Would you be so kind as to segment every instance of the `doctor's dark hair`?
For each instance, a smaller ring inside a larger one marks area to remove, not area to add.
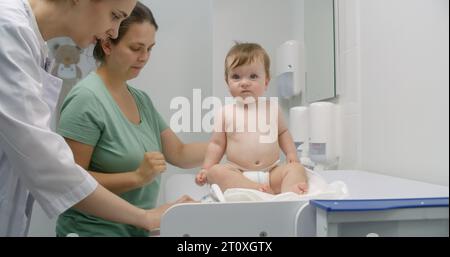
[[[117,45],[133,24],[141,24],[145,22],[148,22],[155,27],[156,30],[158,30],[158,26],[151,10],[146,6],[138,1],[135,7],[131,13],[130,16],[125,19],[120,25],[118,33],[118,37],[114,39],[111,38],[110,41],[112,44]],[[105,54],[102,48],[100,41],[97,41],[93,52],[93,56],[95,60],[103,64],[105,60]]]

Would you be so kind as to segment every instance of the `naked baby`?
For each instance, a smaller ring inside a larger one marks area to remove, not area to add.
[[[237,43],[229,52],[225,60],[225,77],[230,93],[235,99],[234,103],[225,105],[215,118],[215,128],[209,144],[202,169],[196,176],[196,183],[201,186],[206,183],[218,185],[222,191],[231,188],[246,188],[259,190],[267,193],[276,194],[284,192],[294,192],[302,195],[308,191],[307,177],[304,168],[298,159],[295,146],[277,102],[268,101],[263,97],[268,87],[270,79],[270,60],[266,52],[260,45],[252,43]],[[286,156],[286,163],[280,163],[280,148]],[[227,163],[221,164],[220,161],[225,153],[227,158]]]

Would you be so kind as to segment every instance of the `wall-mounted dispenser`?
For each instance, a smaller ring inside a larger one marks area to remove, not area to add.
[[[276,81],[278,88],[279,96],[286,98],[301,94],[303,99],[305,94],[305,65],[304,46],[295,40],[291,40],[284,43],[277,49],[276,56]]]
[[[297,106],[291,108],[289,114],[289,130],[292,136],[294,142],[297,149],[297,155],[301,163],[308,168],[312,170],[314,165],[308,156],[309,142],[309,123],[310,121],[308,107],[304,106]]]
[[[308,107],[302,106],[297,106],[290,109],[289,118],[289,129],[293,138],[293,140],[296,146],[298,151],[302,153],[299,156],[306,157],[308,153],[307,150],[309,142],[309,120]]]
[[[310,131],[309,146],[309,158],[316,164],[315,169],[319,170],[323,169],[327,169],[336,165],[337,165],[336,129],[336,124],[335,120],[336,112],[335,104],[328,102],[316,102],[309,105],[310,124],[309,131]]]
[[[311,104],[307,107],[301,106],[292,107],[289,112],[289,130],[291,134],[297,150],[297,154],[301,162],[305,167],[319,171],[337,168],[339,159],[338,160],[336,116],[338,114],[336,105],[330,102],[317,102]]]

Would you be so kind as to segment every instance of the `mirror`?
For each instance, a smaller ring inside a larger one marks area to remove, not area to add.
[[[308,103],[332,98],[336,96],[336,77],[335,73],[336,69],[335,63],[335,22],[334,15],[335,11],[334,0],[304,0],[305,28],[306,81],[306,98]]]
[[[277,48],[285,42],[291,40],[297,41],[305,50],[299,59],[305,63],[306,77],[306,85],[302,90],[302,95],[286,99],[280,98],[283,109],[335,97],[335,45],[334,0],[267,0],[263,1],[257,0],[213,0],[212,5],[213,65],[213,91],[216,96],[221,97],[229,95],[223,77],[223,59],[234,41],[249,42],[256,42],[262,45],[268,53],[272,62],[272,80],[266,96],[278,96],[275,74]]]

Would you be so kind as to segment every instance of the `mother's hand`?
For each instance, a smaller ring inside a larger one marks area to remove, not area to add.
[[[151,182],[158,175],[166,170],[166,162],[164,157],[162,153],[158,152],[148,152],[144,154],[144,158],[139,167],[135,172],[138,182],[138,184],[142,186],[147,184]]]

